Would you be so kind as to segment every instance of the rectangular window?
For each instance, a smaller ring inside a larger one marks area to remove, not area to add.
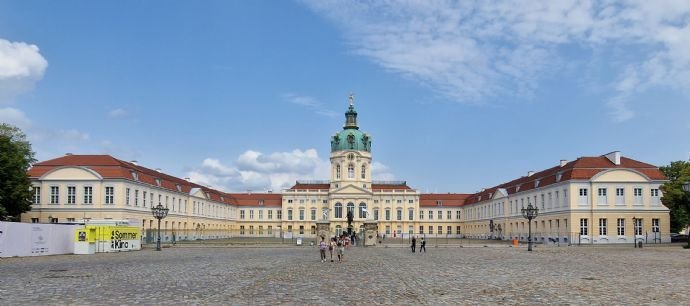
[[[75,218],[67,218],[67,222],[70,223],[74,223],[75,222]]]
[[[424,220],[424,211],[420,210],[419,213],[419,218],[420,220]]]
[[[438,220],[442,220],[443,216],[443,211],[439,210],[437,214],[438,216]]]
[[[587,205],[588,203],[588,189],[586,188],[580,188],[579,191],[579,199],[578,203],[581,205]]]
[[[276,210],[276,217],[278,220],[282,220],[282,210]]]
[[[240,235],[244,235],[245,233],[245,228],[242,224],[240,227]]]
[[[263,210],[259,210],[258,213],[258,218],[259,220],[263,220]]]
[[[39,218],[31,218],[31,223],[39,223]]]
[[[89,186],[85,186],[84,189],[84,204],[93,204],[93,187]]]
[[[434,211],[430,210],[428,212],[428,218],[429,220],[433,220],[433,212]]]
[[[413,204],[414,202],[414,200],[408,200],[408,204]]]
[[[451,234],[452,232],[452,226],[447,226],[447,234]]]
[[[305,211],[302,207],[300,210],[299,208],[299,220],[304,220],[305,216]]]
[[[272,212],[273,212],[272,210],[268,210],[268,219],[271,220],[272,220],[273,215]]]
[[[254,219],[254,210],[250,210],[249,213],[249,219],[252,220]]]
[[[660,203],[659,190],[660,189],[650,189],[650,194],[651,198],[650,200],[651,204],[658,204]]]
[[[33,203],[36,204],[40,204],[41,202],[41,187],[38,186],[34,186],[33,189]]]
[[[390,220],[391,216],[390,209],[386,209],[385,214],[386,220]]]
[[[584,218],[580,219],[580,235],[585,236],[589,235],[588,234],[588,219]]]
[[[624,188],[620,187],[616,188],[616,205],[625,205]]]
[[[51,186],[50,204],[59,204],[59,187],[57,186]]]
[[[634,232],[636,236],[640,236],[642,235],[643,219],[634,219],[635,221],[634,228]]]
[[[598,204],[601,205],[607,205],[607,189],[605,188],[598,188]]]
[[[433,234],[433,226],[428,226],[429,234]]]
[[[268,235],[272,235],[272,226],[268,226],[267,229],[267,233]]]
[[[460,235],[461,233],[461,226],[456,226],[456,235]]]
[[[114,204],[114,187],[105,187],[105,204],[108,205],[108,204],[110,205]]]
[[[125,203],[127,206],[130,206],[130,188],[126,188],[125,197],[126,200]],[[166,206],[167,208],[167,205]]]
[[[288,212],[288,220],[292,220],[293,217],[292,212],[293,212],[292,209],[289,209]]]
[[[245,219],[245,212],[244,210],[240,210],[240,219]]]
[[[68,192],[67,197],[67,204],[76,204],[76,187],[74,186],[68,186],[67,188]]]
[[[462,211],[458,210],[456,212],[456,219],[461,219],[461,212]]]
[[[452,219],[452,211],[448,210],[446,216],[447,214],[447,218],[445,219],[450,220]]]
[[[599,221],[599,235],[602,236],[606,236],[607,234],[607,219],[604,218],[600,218]]]
[[[652,232],[655,233],[659,233],[659,228],[660,230],[659,224],[659,220],[658,218],[654,218],[653,220],[652,218]]]
[[[401,221],[402,219],[402,209],[397,209],[396,212],[396,220]]]
[[[379,220],[379,209],[377,208],[375,209],[374,210],[374,220]]]
[[[136,188],[134,194],[135,206],[137,206],[138,208],[139,204],[139,190],[136,190]]]
[[[254,227],[255,226],[251,225],[249,227],[249,234],[252,235],[254,234]]]
[[[260,225],[258,228],[259,232],[259,235],[263,235],[263,226]]]
[[[419,226],[419,234],[424,234],[424,227],[423,226]]]
[[[303,236],[304,232],[304,226],[302,225],[300,225],[299,230],[299,234],[302,234]]]
[[[443,232],[443,228],[442,226],[438,226],[438,233],[440,236]]]
[[[557,209],[560,205],[560,202],[559,191],[555,191],[555,206]]]
[[[617,221],[617,235],[620,236],[624,236],[625,234],[625,219],[622,218],[618,218]]]
[[[310,216],[312,221],[316,220],[316,212],[317,212],[316,208],[312,208],[311,211]]]
[[[642,205],[643,203],[643,193],[642,188],[634,188],[633,191],[634,199],[633,204],[636,205]]]
[[[385,230],[386,234],[389,235],[391,234],[391,229],[390,225],[386,225]]]
[[[413,221],[414,213],[414,211],[411,207],[409,210],[408,208],[408,219],[409,221]]]

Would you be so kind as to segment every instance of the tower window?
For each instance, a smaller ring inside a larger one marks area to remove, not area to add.
[[[353,164],[349,164],[348,167],[348,178],[352,179],[353,177],[354,179],[354,166]]]
[[[362,165],[361,170],[361,178],[364,179],[366,178],[366,165]]]
[[[336,168],[336,179],[340,179],[341,173],[341,169],[340,165],[337,165]]]

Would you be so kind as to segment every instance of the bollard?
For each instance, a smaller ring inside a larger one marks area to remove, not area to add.
[[[642,244],[643,246],[642,242],[643,241],[638,241],[638,248],[642,248]]]

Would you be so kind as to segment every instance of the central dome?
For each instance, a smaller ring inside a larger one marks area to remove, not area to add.
[[[348,110],[345,114],[346,120],[343,130],[331,137],[331,152],[354,150],[371,152],[371,137],[367,134],[359,130],[357,123],[357,113],[354,108],[352,95],[350,95],[350,103]]]

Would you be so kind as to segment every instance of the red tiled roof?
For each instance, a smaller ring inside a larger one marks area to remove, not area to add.
[[[372,184],[372,190],[411,190],[411,188],[405,184]]]
[[[330,184],[302,184],[298,183],[289,189],[292,190],[321,190],[326,189],[326,190],[330,188]]]
[[[631,169],[639,172],[654,180],[665,180],[666,178],[663,174],[656,166],[621,156],[619,165],[614,164],[605,155],[596,157],[581,157],[574,161],[569,162],[563,166],[556,166],[536,173],[530,176],[524,176],[509,182],[483,190],[483,191],[473,194],[465,200],[465,205],[474,204],[489,199],[498,188],[503,188],[510,194],[521,192],[569,180],[587,180],[604,171],[612,169]],[[558,174],[562,175],[559,181],[555,180]],[[539,185],[535,186],[537,180],[539,180]]]
[[[108,155],[66,155],[61,157],[37,163],[28,171],[28,175],[33,178],[38,178],[50,171],[58,167],[71,166],[85,167],[94,171],[104,178],[120,178],[133,181],[132,172],[136,173],[138,177],[138,181],[146,184],[176,192],[188,193],[194,188],[200,188],[211,200],[232,204],[228,198],[223,192],[190,182],[183,179],[160,172],[138,165],[120,160]],[[160,180],[160,186],[156,183],[156,179]]]
[[[438,200],[443,201],[442,204],[443,207],[456,207],[463,206],[467,198],[472,195],[468,194],[463,194],[449,193],[447,194],[420,194],[420,207],[434,207],[438,206]]]
[[[282,205],[282,195],[273,193],[237,193],[233,194],[227,194],[231,199],[232,203],[240,206],[256,206],[279,207]],[[260,201],[263,201],[263,205],[260,204]]]

